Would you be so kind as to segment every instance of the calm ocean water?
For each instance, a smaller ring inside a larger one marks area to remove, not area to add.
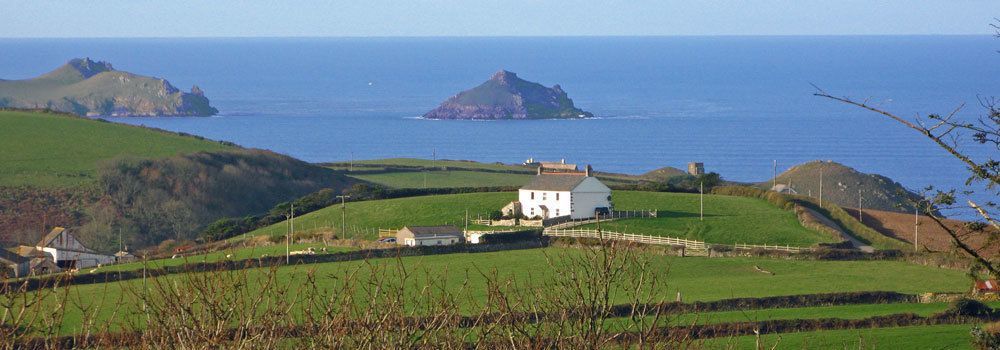
[[[1000,40],[985,36],[941,36],[933,37],[690,37],[662,38],[424,38],[264,39],[176,39],[0,40],[0,79],[19,79],[39,75],[77,56],[111,61],[118,69],[166,78],[184,91],[197,83],[222,114],[209,118],[148,118],[115,120],[201,135],[253,147],[270,149],[313,162],[390,157],[414,157],[519,162],[529,157],[593,164],[598,170],[639,173],[666,165],[680,167],[690,161],[705,161],[707,169],[737,181],[760,181],[770,177],[772,160],[778,160],[779,170],[807,160],[832,159],[867,172],[884,174],[912,188],[961,185],[964,167],[915,133],[878,116],[811,95],[814,84],[836,94],[868,99],[903,116],[948,112],[964,102],[967,118],[983,114],[976,98],[1000,94]],[[560,84],[580,107],[600,117],[592,120],[560,121],[429,121],[416,118],[453,94],[479,84],[500,68],[513,71],[523,78],[548,85]],[[989,150],[978,149],[977,156],[986,156]]]

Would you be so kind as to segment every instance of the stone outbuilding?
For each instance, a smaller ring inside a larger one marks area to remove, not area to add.
[[[464,233],[459,227],[450,226],[408,226],[401,229],[397,232],[396,239],[396,244],[407,246],[437,246],[458,244],[463,242],[464,238]]]

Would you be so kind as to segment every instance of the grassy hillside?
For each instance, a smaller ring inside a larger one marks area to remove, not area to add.
[[[698,220],[698,196],[693,194],[627,191],[613,191],[613,199],[617,208],[623,210],[653,209],[661,211],[662,216],[654,219],[630,219],[605,223],[601,227],[610,230],[705,240],[712,243],[731,243],[784,244],[806,246],[821,242],[834,241],[833,237],[804,228],[798,222],[794,213],[776,208],[763,200],[729,196],[706,195],[706,218],[704,222]],[[428,196],[347,203],[349,231],[354,232],[353,228],[367,229],[388,228],[398,229],[406,225],[431,225],[450,224],[462,226],[467,208],[472,219],[498,209],[516,198],[516,193],[478,193]],[[296,226],[301,230],[328,228],[339,232],[342,213],[339,204],[296,218]],[[287,224],[283,222],[250,233],[250,235],[273,234],[286,234]],[[365,238],[376,238],[370,232]]]
[[[338,192],[358,181],[339,174],[334,171],[271,152],[247,149],[195,137],[60,114],[22,111],[0,111],[0,198],[0,242],[32,242],[54,225],[70,227],[92,248],[103,250],[117,249],[119,232],[131,247],[154,245],[165,239],[191,239],[205,225],[224,216],[237,217],[267,211],[275,205],[324,188],[332,188]]]
[[[858,204],[859,189],[861,191],[862,207],[890,211],[913,212],[913,207],[909,204],[908,199],[918,199],[917,195],[908,191],[905,187],[889,178],[876,174],[866,174],[839,163],[827,161],[813,161],[794,166],[777,176],[777,184],[789,185],[800,195],[810,195],[814,198],[818,198],[820,191],[820,172],[823,179],[823,200],[844,207],[856,208]],[[771,188],[771,181],[758,184],[764,188]]]
[[[217,142],[155,130],[51,113],[11,111],[0,111],[0,169],[0,186],[70,187],[91,183],[96,180],[97,161],[124,155],[143,157],[164,157],[200,151],[215,151],[235,148]]]
[[[780,209],[760,199],[730,196],[705,195],[705,217],[703,222],[699,217],[699,194],[615,191],[612,195],[616,209],[625,210],[656,209],[660,211],[661,216],[657,218],[631,219],[619,220],[603,223],[601,228],[612,231],[701,240],[711,243],[730,244],[736,243],[759,244],[775,244],[799,246],[808,246],[823,242],[833,242],[840,241],[829,235],[807,229],[801,226],[793,212]],[[588,225],[589,229],[596,225]]]
[[[347,222],[349,232],[357,231],[352,228],[368,229],[389,228],[396,229],[409,225],[437,225],[450,224],[460,226],[464,224],[466,209],[473,220],[480,214],[485,216],[492,211],[497,210],[517,197],[516,193],[510,192],[478,193],[426,196],[347,203]],[[308,230],[318,228],[331,228],[335,231],[340,231],[342,214],[341,205],[334,205],[296,218],[295,225],[300,230]],[[282,222],[248,233],[247,236],[266,235],[284,235],[287,231],[287,222]],[[374,239],[376,235],[368,234],[364,236],[353,236],[351,237]]]
[[[209,101],[197,87],[193,87],[190,94],[182,92],[163,79],[138,75],[116,70],[109,63],[95,61],[85,58],[71,60],[64,65],[44,75],[33,79],[0,81],[0,107],[19,108],[44,108],[81,115],[95,113],[101,115],[132,116],[132,115],[155,116],[167,115],[200,116],[217,114],[217,110],[209,105]]]

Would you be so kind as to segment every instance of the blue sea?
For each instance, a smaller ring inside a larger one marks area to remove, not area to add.
[[[690,161],[704,162],[707,169],[736,181],[762,181],[770,177],[774,159],[780,171],[795,164],[815,159],[834,160],[863,171],[886,175],[911,188],[960,186],[966,173],[963,165],[916,133],[878,115],[813,95],[818,87],[834,94],[869,100],[873,104],[909,118],[932,113],[948,113],[964,103],[960,116],[972,119],[985,113],[978,99],[1000,94],[1000,40],[987,36],[826,36],[818,37],[575,37],[553,38],[345,38],[169,39],[0,39],[0,79],[24,79],[42,74],[77,56],[109,61],[120,70],[165,78],[184,91],[198,84],[221,113],[210,118],[145,118],[112,120],[190,133],[256,148],[269,149],[313,162],[394,157],[441,158],[516,163],[528,158],[590,164],[602,171],[640,173],[664,166],[684,167]],[[522,78],[547,85],[560,84],[579,107],[598,115],[596,119],[564,121],[425,121],[418,117],[459,91],[476,86],[500,68],[515,72]],[[993,148],[965,148],[980,158],[997,152]]]

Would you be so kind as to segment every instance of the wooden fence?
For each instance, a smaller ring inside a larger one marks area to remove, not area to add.
[[[796,253],[799,252],[812,251],[814,248],[804,247],[797,247],[785,245],[769,245],[739,244],[725,246],[731,247],[738,250],[751,250],[758,249],[772,251],[783,251]]]
[[[560,237],[589,238],[595,238],[616,240],[629,241],[646,244],[651,244],[681,246],[692,249],[701,250],[707,249],[706,243],[702,241],[691,240],[669,237],[645,235],[622,233],[610,231],[602,231],[587,229],[547,229],[542,233],[547,236]]]

